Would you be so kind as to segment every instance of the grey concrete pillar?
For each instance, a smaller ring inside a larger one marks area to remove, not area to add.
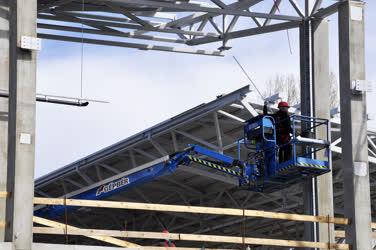
[[[330,119],[330,104],[329,63],[329,26],[327,20],[316,20],[312,22],[312,49],[313,71],[313,100],[314,116],[321,118]],[[333,198],[333,187],[332,172],[327,173],[327,174],[317,177],[316,188],[317,202],[316,206],[318,215],[334,217]],[[318,228],[318,240],[322,242],[329,242],[334,243],[335,237],[333,224],[328,225],[323,223],[319,223]],[[321,127],[315,130],[316,137],[321,139],[327,137],[327,131],[325,128]],[[316,153],[316,159],[326,159],[324,150]]]
[[[9,22],[8,18],[9,14],[8,4],[7,0],[0,0],[0,90],[8,91],[9,80]],[[8,124],[7,120],[8,106],[8,100],[4,98],[0,98],[0,191],[7,191],[7,146]],[[7,200],[0,198],[0,221],[6,221],[6,206]],[[0,227],[0,242],[5,241],[5,230]]]
[[[7,215],[12,231],[11,238],[14,243],[16,250],[30,250],[32,242],[32,222],[33,210],[34,178],[35,140],[35,107],[36,85],[36,51],[24,50],[19,48],[21,37],[24,36],[36,37],[37,0],[16,0],[9,1],[10,7],[10,29],[9,36],[10,40],[9,53],[9,82],[8,119],[7,186],[8,190],[13,189],[12,202],[7,208]],[[11,207],[11,212],[8,208]]]
[[[341,124],[342,150],[342,155],[344,174],[344,198],[345,216],[350,219],[351,225],[346,227],[346,242],[352,245],[352,250],[366,250],[371,249],[371,210],[368,157],[366,101],[366,96],[365,92],[355,94],[351,87],[354,80],[365,80],[365,64],[364,3],[361,1],[348,1],[341,5],[339,9],[339,44],[340,86]]]

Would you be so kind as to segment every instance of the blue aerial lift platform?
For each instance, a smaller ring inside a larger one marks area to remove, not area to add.
[[[331,161],[330,140],[330,124],[327,119],[323,119],[304,116],[293,115],[289,118],[291,121],[292,130],[290,142],[283,145],[277,145],[276,134],[276,126],[273,117],[269,116],[259,116],[249,120],[244,127],[244,139],[238,143],[238,157],[240,157],[240,144],[243,143],[247,149],[254,149],[255,153],[247,156],[247,164],[252,166],[256,169],[256,173],[254,177],[253,190],[260,191],[271,192],[285,186],[301,182],[306,178],[310,178],[330,172]],[[291,151],[289,159],[279,159],[279,151],[286,148]],[[325,130],[326,134],[325,138],[313,139],[314,131],[318,129]],[[315,158],[319,151],[324,151],[320,160]]]
[[[69,197],[73,199],[101,200],[126,190],[131,187],[151,181],[159,177],[173,173],[181,165],[189,166],[193,162],[210,169],[238,179],[239,187],[252,191],[263,192],[270,192],[303,181],[304,179],[324,174],[330,171],[330,127],[329,120],[295,115],[290,117],[292,126],[291,140],[286,145],[277,145],[276,134],[276,125],[273,117],[260,115],[245,122],[244,129],[244,138],[238,140],[238,156],[234,157],[222,154],[197,145],[190,145],[184,150],[168,156],[161,161],[153,162],[147,167],[93,187],[79,194]],[[35,215],[47,217],[57,217],[65,213],[67,208],[60,206],[43,206],[35,209]],[[289,147],[291,158],[284,161],[279,160],[279,151],[285,147]],[[312,139],[314,131],[319,128],[326,131],[326,138]],[[325,159],[316,159],[316,153],[323,150]],[[246,149],[246,158],[241,160],[241,151]],[[68,210],[75,209],[69,206]]]

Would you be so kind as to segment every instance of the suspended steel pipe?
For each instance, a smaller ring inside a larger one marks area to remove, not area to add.
[[[39,102],[51,103],[56,104],[72,106],[85,107],[89,105],[89,101],[87,100],[76,99],[70,98],[73,100],[63,100],[62,98],[54,97],[55,96],[39,95],[41,96],[36,96],[36,101]],[[7,98],[9,98],[9,93],[1,92],[0,93],[0,97]],[[64,98],[67,99],[69,98]]]

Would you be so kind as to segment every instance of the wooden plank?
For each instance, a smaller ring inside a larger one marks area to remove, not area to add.
[[[297,221],[307,221],[312,222],[329,223],[345,225],[348,225],[349,223],[348,219],[344,218],[340,218],[323,216],[313,216],[309,215],[293,214],[285,213],[271,212],[255,210],[245,210],[245,216],[256,217],[260,217],[274,219],[279,219]]]
[[[46,226],[57,228],[65,230],[65,229],[70,230],[79,230],[79,228],[61,223],[46,219],[34,216],[33,217],[33,222],[36,223]],[[125,241],[115,238],[108,236],[93,236],[89,235],[88,238],[90,238],[109,243],[117,246],[126,247],[139,247],[139,245]],[[82,235],[85,236],[87,235]]]
[[[211,242],[223,243],[240,244],[262,245],[269,246],[299,247],[305,247],[325,249],[349,249],[349,244],[330,244],[323,242],[295,241],[289,240],[282,240],[258,238],[229,236],[209,235],[188,234],[176,233],[167,233],[152,232],[130,231],[103,230],[89,229],[82,229],[74,230],[68,229],[67,234],[73,235],[96,236],[108,236],[129,238],[148,239],[164,239],[188,241]],[[53,228],[34,227],[32,232],[39,234],[64,234],[65,232],[63,228]]]
[[[338,238],[345,238],[345,231],[341,230],[336,230],[335,233],[335,237]]]
[[[335,233],[335,237],[338,238],[346,238],[345,233],[345,231],[343,230],[336,230]],[[376,238],[376,232],[372,232],[372,237],[375,238]]]
[[[8,192],[4,191],[0,191],[0,198],[8,198],[9,194]]]
[[[66,199],[66,205],[73,206],[95,207],[104,208],[113,208],[124,209],[143,210],[154,211],[173,212],[196,213],[205,214],[228,215],[235,216],[258,217],[273,219],[315,222],[340,224],[345,225],[349,224],[348,219],[344,218],[336,218],[324,216],[316,216],[295,214],[283,213],[269,212],[257,210],[249,210],[226,208],[205,207],[195,206],[170,205],[160,204],[142,203],[126,202],[104,201],[82,200]],[[34,204],[57,205],[64,205],[64,199],[56,198],[48,198],[34,197]]]

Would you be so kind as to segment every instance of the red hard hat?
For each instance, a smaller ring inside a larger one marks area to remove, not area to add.
[[[279,101],[278,108],[285,107],[289,107],[289,106],[288,102],[282,101],[280,103]]]

